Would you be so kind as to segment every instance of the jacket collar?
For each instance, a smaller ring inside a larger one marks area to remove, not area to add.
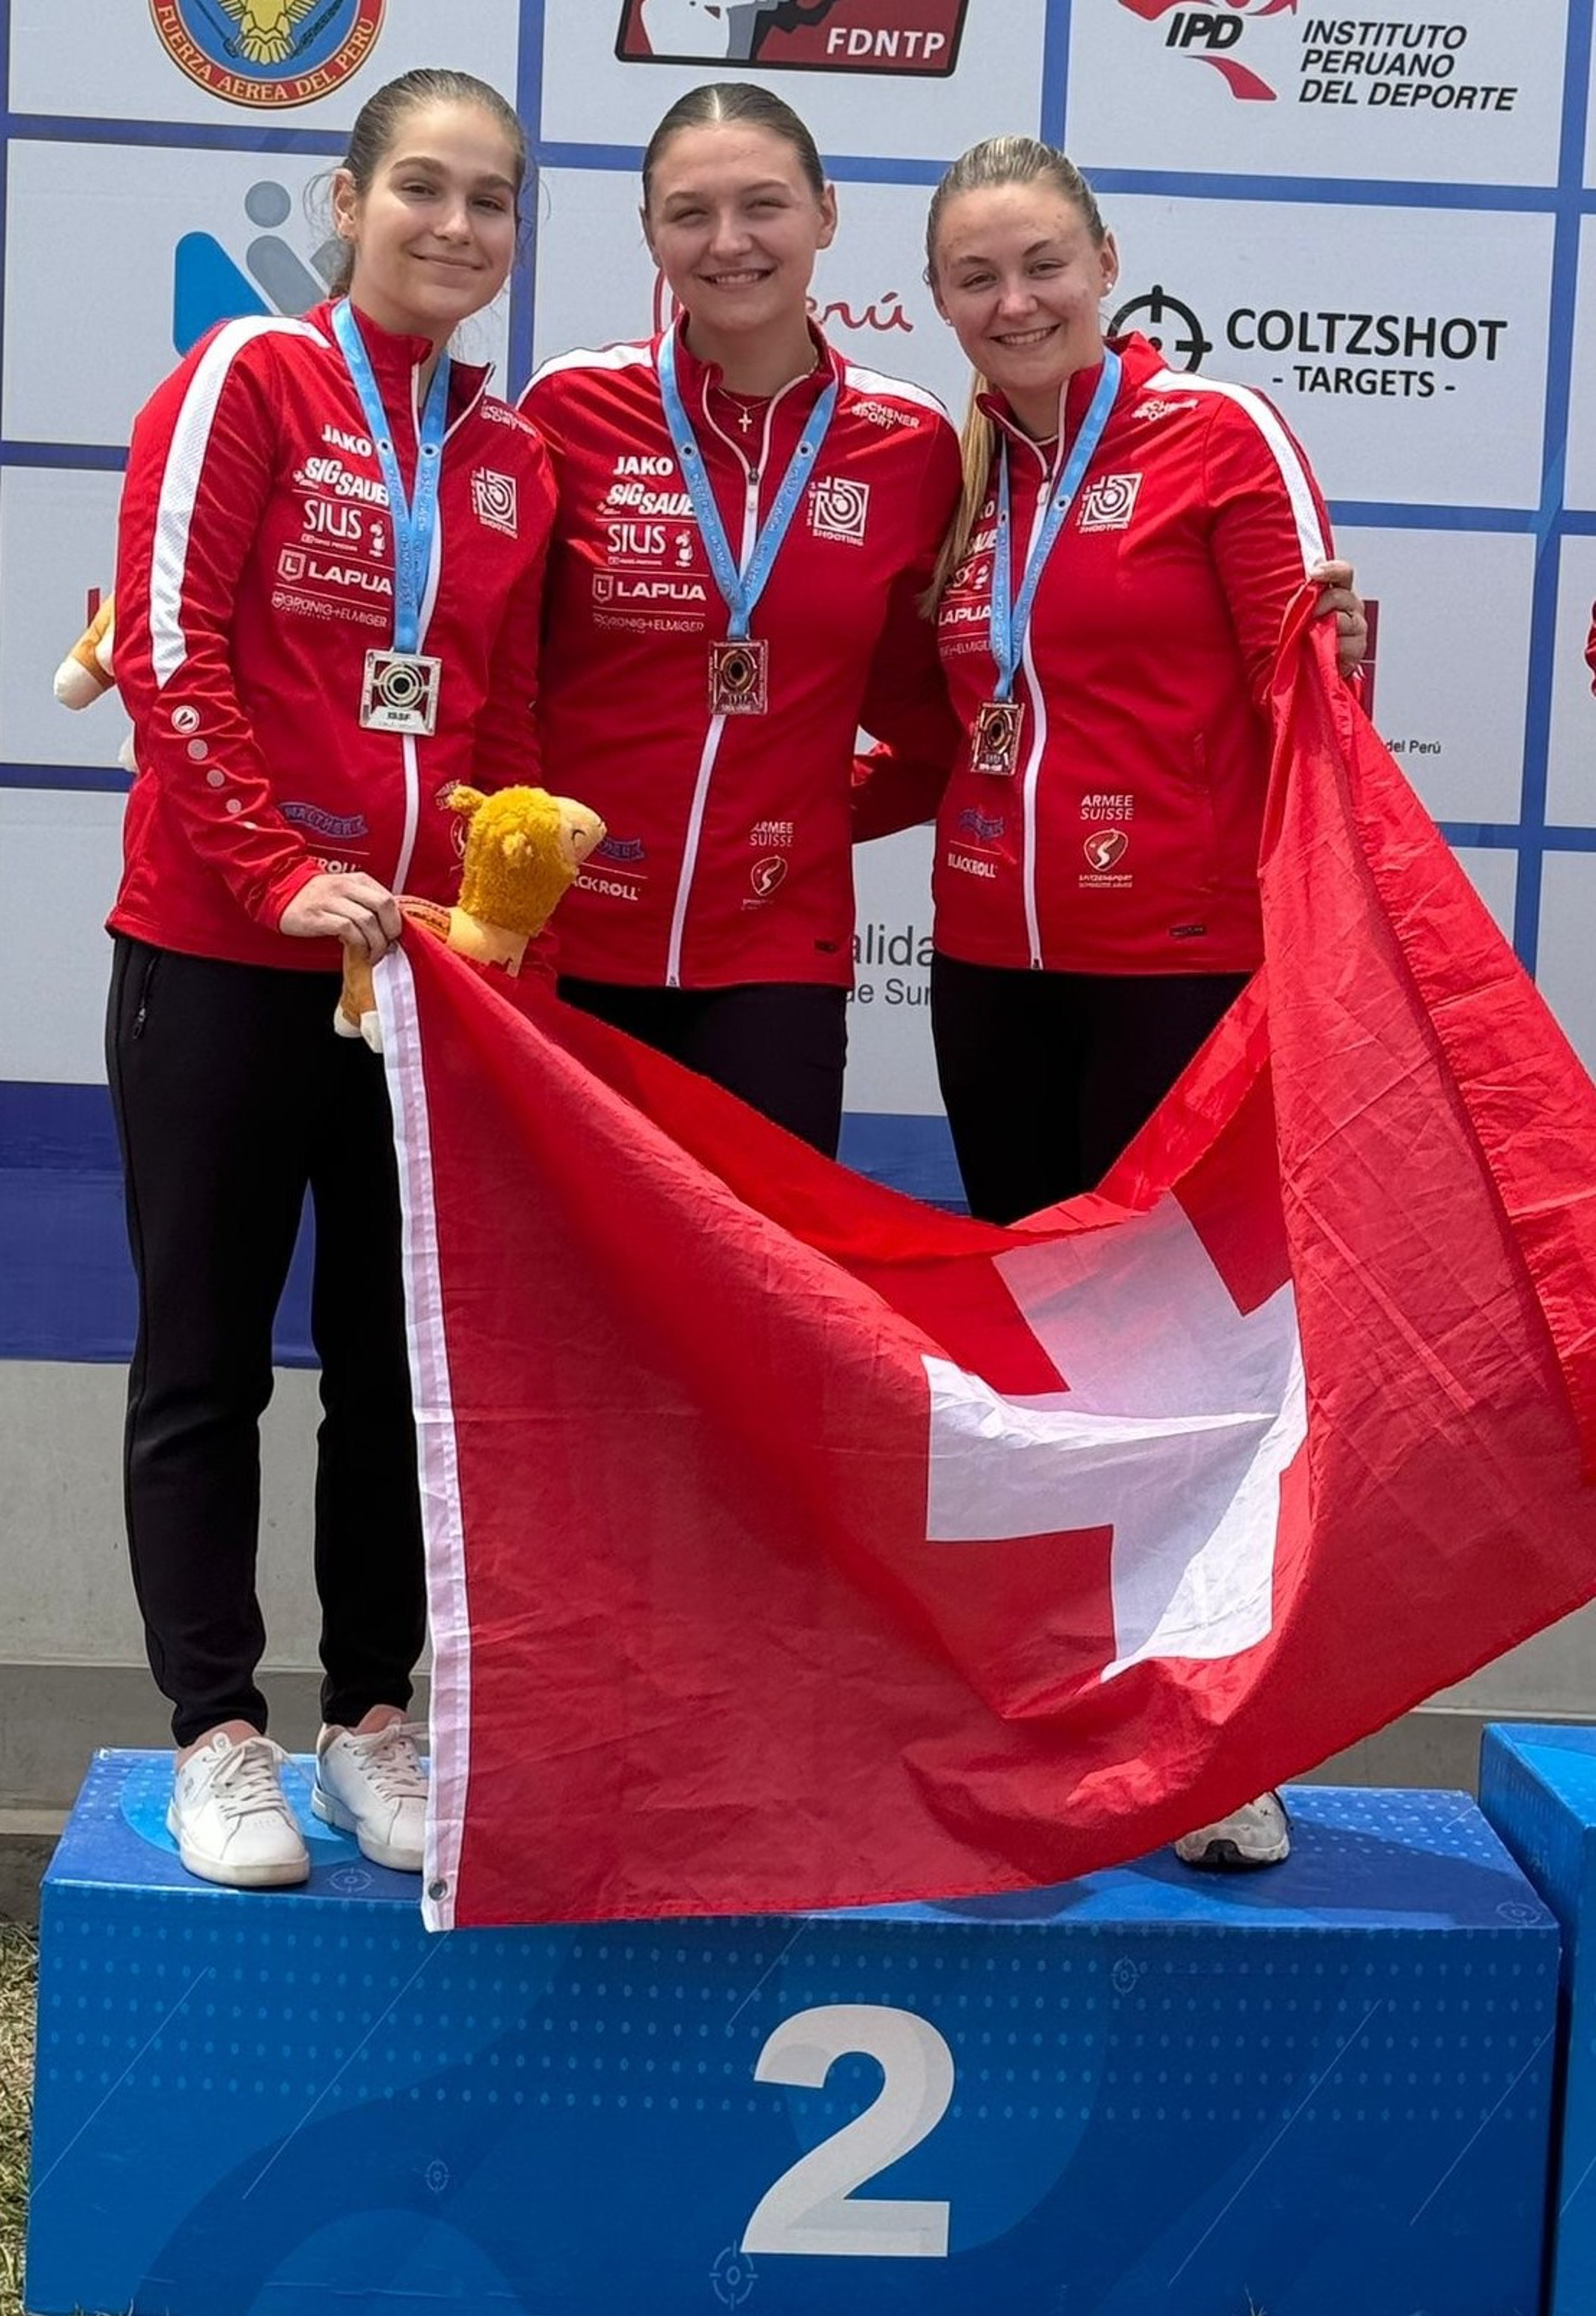
[[[684,401],[690,408],[702,408],[705,394],[723,385],[720,366],[700,361],[689,345],[685,333],[686,314],[682,314],[653,343],[655,360],[665,335],[674,335],[677,372]],[[814,369],[778,390],[784,400],[790,395],[801,407],[815,402],[833,377],[842,383],[844,367],[843,360],[811,318],[807,325],[816,360]]]
[[[386,405],[408,411],[414,408],[414,374],[432,352],[432,340],[422,334],[391,333],[382,328],[351,301],[351,307],[372,365],[373,373]],[[492,365],[466,364],[451,355],[449,414],[451,425],[482,396],[492,373]],[[305,316],[336,347],[331,319],[334,301],[326,301]]]
[[[1060,432],[1065,441],[1074,439],[1101,376],[1101,360],[1071,374],[1060,395]],[[1120,355],[1124,371],[1120,398],[1165,365],[1161,352],[1146,339],[1135,333],[1106,339],[1105,343]],[[1007,438],[1029,450],[1046,470],[1051,457],[1016,421],[1004,396],[990,391],[978,397],[978,405]]]

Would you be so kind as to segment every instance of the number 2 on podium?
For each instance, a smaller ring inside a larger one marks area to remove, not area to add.
[[[808,2009],[780,2024],[766,2041],[754,2068],[756,2080],[821,2089],[834,2062],[859,2052],[877,2059],[884,2071],[883,2088],[871,2106],[789,2168],[765,2193],[747,2222],[741,2248],[750,2254],[902,2258],[947,2258],[950,2206],[945,2200],[853,2199],[853,2192],[923,2141],[941,2119],[953,2095],[956,2068],[947,2042],[929,2022],[907,2011],[875,2005],[833,2005]]]

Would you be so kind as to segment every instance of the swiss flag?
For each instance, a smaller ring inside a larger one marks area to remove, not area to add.
[[[1324,1758],[1596,1592],[1596,1091],[1299,616],[1276,676],[1277,745],[1262,870],[1268,966],[1099,1192],[1005,1231],[934,1213],[833,1166],[698,1078],[534,989],[515,1003],[458,959],[416,939],[378,974],[405,1193],[410,1320],[433,1610],[433,1807],[424,1887],[432,1926],[801,1909],[1048,1884],[1143,1851]]]

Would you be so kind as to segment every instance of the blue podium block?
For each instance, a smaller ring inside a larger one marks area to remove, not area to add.
[[[1482,1807],[1535,1887],[1556,1916],[1564,1934],[1564,2064],[1556,2119],[1549,2316],[1592,2316],[1596,2310],[1596,1729],[1559,1725],[1488,1725],[1482,1747],[1480,1793]]]
[[[359,2309],[544,2316],[984,2316],[988,2310],[1080,2316],[1533,2316],[1538,2303],[1560,1941],[1556,1927],[1470,1801],[1459,1795],[1299,1788],[1295,1856],[1284,1869],[1237,1881],[1197,1878],[1168,1857],[1010,1899],[788,1917],[425,1935],[411,1881],[377,1870],[307,1817],[316,1870],[303,1893],[224,1893],[185,1876],[163,1831],[166,1767],[157,1756],[107,1753],[96,1761],[43,1889],[38,2082],[25,2305],[38,2316],[319,2316]]]

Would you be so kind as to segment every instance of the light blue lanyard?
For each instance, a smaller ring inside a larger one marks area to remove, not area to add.
[[[333,307],[332,325],[365,416],[366,429],[374,443],[387,492],[394,540],[395,571],[394,649],[414,655],[419,645],[421,604],[429,567],[434,531],[451,361],[446,352],[440,355],[421,418],[414,503],[407,499],[387,416],[364,342],[346,298]]]
[[[749,636],[751,617],[770,576],[779,551],[831,423],[838,398],[838,383],[834,373],[816,403],[763,527],[760,530],[745,570],[738,569],[677,381],[675,356],[676,332],[673,329],[663,340],[657,358],[657,370],[668,429],[717,583],[729,611],[727,637],[740,641]]]
[[[1011,696],[1041,575],[1088,466],[1101,441],[1119,390],[1122,366],[1119,354],[1106,350],[1100,380],[1057,486],[1023,573],[1018,602],[1012,601],[1010,450],[1005,440],[1000,453],[998,511],[990,607],[990,647],[999,673],[995,698],[1006,701]]]

